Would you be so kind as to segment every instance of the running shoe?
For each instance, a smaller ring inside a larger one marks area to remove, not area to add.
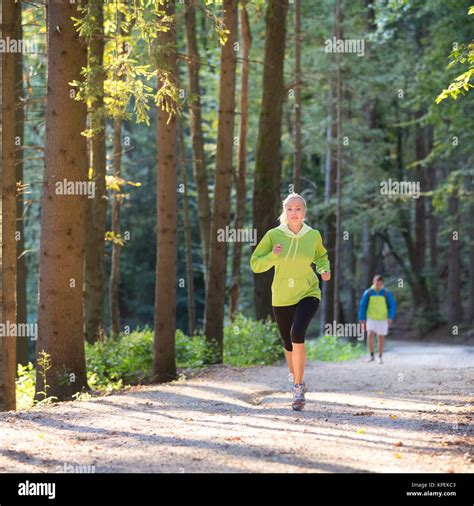
[[[378,363],[381,364],[383,364],[384,363],[381,355],[379,355],[378,359]]]
[[[289,373],[289,382],[291,383],[291,387],[294,388],[295,384],[294,383],[294,375],[291,373]],[[302,384],[304,387],[304,393],[307,393],[307,386],[305,382],[302,383]]]
[[[301,411],[304,407],[306,403],[305,398],[306,385],[304,383],[302,384],[296,384],[294,385],[293,396],[292,409],[296,411]]]
[[[373,362],[375,359],[373,355],[370,355],[369,358],[366,359],[366,362]]]

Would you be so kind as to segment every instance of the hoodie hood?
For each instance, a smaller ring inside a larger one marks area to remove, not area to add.
[[[282,231],[288,236],[292,238],[291,241],[290,246],[285,258],[285,262],[287,260],[293,245],[293,242],[296,241],[293,256],[293,260],[295,259],[298,247],[299,238],[303,236],[312,229],[312,228],[303,222],[300,231],[296,234],[290,229],[286,223],[281,224],[276,228]]]
[[[311,230],[313,229],[304,222],[301,224],[303,225],[299,232],[296,234],[292,231],[291,230],[286,223],[284,223],[278,226],[277,229],[281,230],[291,237],[300,237],[304,235]]]

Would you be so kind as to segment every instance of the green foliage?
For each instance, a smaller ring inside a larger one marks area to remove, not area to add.
[[[146,328],[141,331],[137,330],[129,334],[120,334],[117,338],[98,341],[92,344],[86,342],[86,362],[91,387],[108,387],[121,381],[120,385],[130,383],[139,383],[151,375],[153,360],[153,330]]]
[[[150,2],[143,0],[134,0],[132,4],[115,2],[105,5],[103,14],[104,20],[103,27],[99,26],[98,17],[99,2],[90,2],[78,8],[80,18],[73,18],[78,32],[90,46],[93,37],[105,37],[105,44],[103,65],[99,66],[89,53],[87,66],[82,70],[83,80],[69,83],[77,88],[76,99],[84,101],[92,112],[95,120],[106,116],[127,119],[133,118],[128,109],[129,103],[133,104],[136,122],[150,124],[149,113],[151,100],[155,99],[155,105],[162,107],[171,114],[178,113],[178,88],[176,80],[163,65],[161,59],[151,56],[163,53],[163,47],[157,47],[156,38],[159,32],[168,31],[176,19],[166,15],[160,7],[165,2]],[[154,94],[151,82],[159,73],[161,81],[159,89]],[[86,130],[83,134],[89,138],[98,132],[99,127]],[[103,98],[104,106],[98,108],[96,104],[99,98]],[[102,87],[99,75],[105,80]],[[138,33],[133,33],[134,28]]]
[[[263,322],[248,318],[239,312],[232,323],[225,326],[224,331],[224,363],[236,366],[266,365],[274,363],[283,357],[283,350],[281,338],[279,335],[277,325],[269,319]]]
[[[43,399],[37,403],[39,404],[46,404],[50,403],[54,400],[57,400],[57,397],[53,396],[48,396],[47,393],[50,386],[48,385],[47,380],[47,373],[52,367],[50,354],[49,354],[43,350],[39,352],[37,361],[38,369],[38,373],[42,377],[43,391],[38,391],[38,395],[43,395]]]
[[[448,64],[448,69],[456,65],[463,65],[467,64],[468,68],[464,72],[457,76],[447,89],[444,89],[435,99],[436,104],[438,104],[446,98],[450,97],[457,101],[459,95],[463,95],[470,90],[469,89],[474,87],[470,82],[471,77],[474,75],[474,41],[468,44],[464,44],[455,47],[450,56],[452,61]],[[474,14],[474,5],[468,8],[468,15]]]
[[[44,390],[38,393],[43,395],[43,399],[39,401],[34,399],[35,395],[36,381],[37,372],[32,362],[30,362],[25,366],[18,364],[17,369],[16,389],[17,405],[17,409],[21,410],[30,408],[37,405],[48,404],[57,399],[57,397],[46,395],[49,387],[46,381],[46,373],[51,368],[50,355],[44,351],[40,351],[37,361],[39,372],[43,379],[43,386]]]
[[[111,388],[119,382],[118,388],[125,384],[142,382],[152,376],[153,362],[153,331],[148,328],[127,334],[121,334],[115,339],[109,339],[92,344],[86,343],[86,356],[89,385],[93,388]],[[270,321],[258,322],[241,314],[237,314],[234,322],[224,328],[224,363],[237,366],[242,366],[272,364],[283,356],[282,347],[276,325]],[[178,368],[199,368],[204,366],[215,351],[202,334],[188,336],[178,329],[175,338],[176,362]]]
[[[176,332],[176,362],[178,367],[187,368],[196,368],[204,366],[207,361],[207,358],[212,352],[206,341],[202,335],[188,336],[178,329]]]
[[[25,366],[18,364],[17,373],[16,387],[17,409],[20,410],[28,409],[34,405],[34,399],[36,380],[36,371],[31,361]]]
[[[87,382],[94,391],[109,392],[123,388],[129,384],[140,383],[149,379],[153,372],[153,330],[148,328],[127,334],[121,334],[116,338],[86,344]],[[263,322],[251,319],[238,312],[233,322],[227,324],[224,330],[224,364],[240,367],[260,365],[270,365],[284,359],[283,346],[276,323],[269,319]],[[359,343],[353,345],[333,336],[326,336],[306,343],[308,360],[339,361],[354,359],[364,355],[364,347]],[[180,330],[176,331],[176,360],[178,368],[192,369],[204,367],[213,351],[202,334],[187,336]],[[51,402],[55,398],[46,396],[48,386],[45,382],[44,400],[34,402],[36,372],[31,361],[27,366],[18,365],[17,390],[18,409],[27,409],[35,405]],[[41,353],[38,362],[41,374],[51,366],[48,354]],[[91,398],[90,393],[78,393],[73,396],[76,400],[87,400]]]
[[[325,335],[315,340],[307,341],[306,347],[308,360],[331,361],[343,361],[350,360],[362,357],[365,353],[365,347],[359,342],[353,344],[349,342],[344,342],[339,336]]]

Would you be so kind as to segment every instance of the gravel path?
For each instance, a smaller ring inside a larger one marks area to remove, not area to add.
[[[364,359],[339,363],[310,362],[305,379],[308,385],[307,406],[303,412],[293,412],[290,406],[291,398],[285,365],[244,368],[214,366],[192,378],[163,385],[141,386],[122,393],[80,402],[70,402],[14,413],[0,413],[0,472],[266,472],[470,472],[474,471],[472,394],[474,382],[474,347],[440,345],[389,341],[384,364],[366,363]]]

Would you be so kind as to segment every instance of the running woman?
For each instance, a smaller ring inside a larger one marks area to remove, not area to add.
[[[384,287],[384,281],[382,275],[376,275],[373,279],[373,283],[371,287],[365,290],[360,302],[359,313],[359,321],[367,330],[367,338],[370,355],[367,361],[374,362],[374,335],[378,335],[378,362],[382,365],[383,359],[384,339],[388,332],[388,329],[394,319],[396,311],[396,302],[391,292]]]
[[[255,249],[249,262],[253,273],[262,273],[274,267],[275,271],[272,286],[272,306],[276,321],[282,338],[289,371],[289,378],[293,386],[293,396],[292,409],[299,411],[305,407],[306,385],[303,381],[306,357],[304,341],[307,329],[319,306],[321,295],[318,278],[310,264],[315,263],[317,272],[325,282],[330,280],[330,266],[326,250],[323,245],[320,232],[304,223],[306,212],[306,202],[298,193],[291,193],[284,199],[282,213],[279,218],[280,225],[267,231]]]

